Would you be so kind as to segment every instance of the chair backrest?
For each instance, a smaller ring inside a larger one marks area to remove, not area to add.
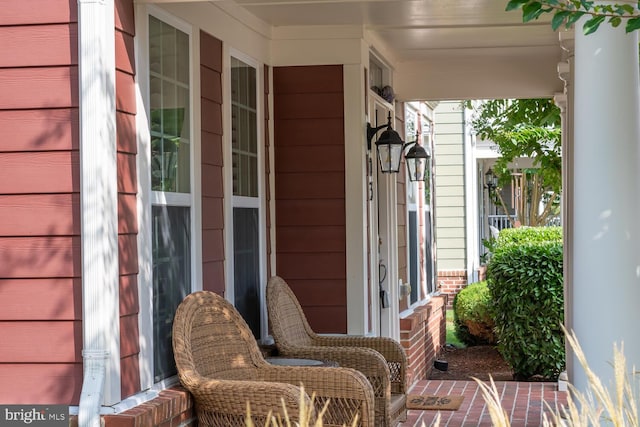
[[[311,344],[315,334],[309,325],[302,309],[294,293],[285,281],[280,276],[274,276],[269,279],[266,292],[267,298],[267,303],[270,325],[273,337],[278,345],[284,345],[305,346]]]
[[[175,314],[173,328],[173,350],[180,381],[188,388],[184,381],[193,381],[193,377],[202,377],[224,379],[252,379],[258,363],[265,363],[252,332],[244,320],[233,306],[221,296],[209,291],[198,291],[187,296],[180,304]]]

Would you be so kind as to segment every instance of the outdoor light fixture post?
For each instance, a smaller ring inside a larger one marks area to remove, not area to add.
[[[416,135],[416,140],[409,143],[405,143],[391,125],[391,112],[389,112],[387,124],[375,127],[373,127],[367,122],[367,149],[371,150],[371,141],[378,131],[386,127],[386,129],[376,141],[376,145],[381,172],[386,173],[398,173],[402,154],[407,147],[411,147],[409,151],[405,156],[409,170],[409,176],[411,181],[423,181],[425,174],[427,161],[430,157],[424,148],[418,144],[418,135]]]
[[[485,174],[485,185],[488,190],[490,197],[493,191],[493,190],[497,188],[497,177],[490,167],[487,172]]]

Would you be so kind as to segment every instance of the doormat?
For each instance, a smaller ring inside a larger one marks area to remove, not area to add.
[[[432,395],[407,395],[406,405],[407,409],[430,410],[458,410],[465,396],[449,395],[438,396]]]

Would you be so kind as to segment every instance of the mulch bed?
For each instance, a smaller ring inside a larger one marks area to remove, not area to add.
[[[484,381],[488,380],[490,375],[496,381],[512,381],[514,380],[512,371],[494,346],[484,345],[462,348],[446,347],[439,356],[439,360],[445,360],[449,363],[447,371],[443,371],[433,368],[429,379],[450,380],[469,380],[474,377]]]

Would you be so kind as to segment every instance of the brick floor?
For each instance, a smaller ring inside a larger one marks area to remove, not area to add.
[[[542,414],[548,410],[544,402],[555,408],[555,404],[562,405],[566,404],[566,392],[557,392],[557,383],[503,381],[495,383],[501,397],[502,406],[510,417],[511,427],[537,427],[542,426]],[[492,423],[480,389],[474,381],[428,380],[418,381],[408,392],[418,394],[444,395],[449,394],[458,395],[462,394],[465,398],[459,409],[455,411],[441,411],[440,427],[491,427]],[[409,410],[407,421],[400,427],[430,427],[439,411]]]

